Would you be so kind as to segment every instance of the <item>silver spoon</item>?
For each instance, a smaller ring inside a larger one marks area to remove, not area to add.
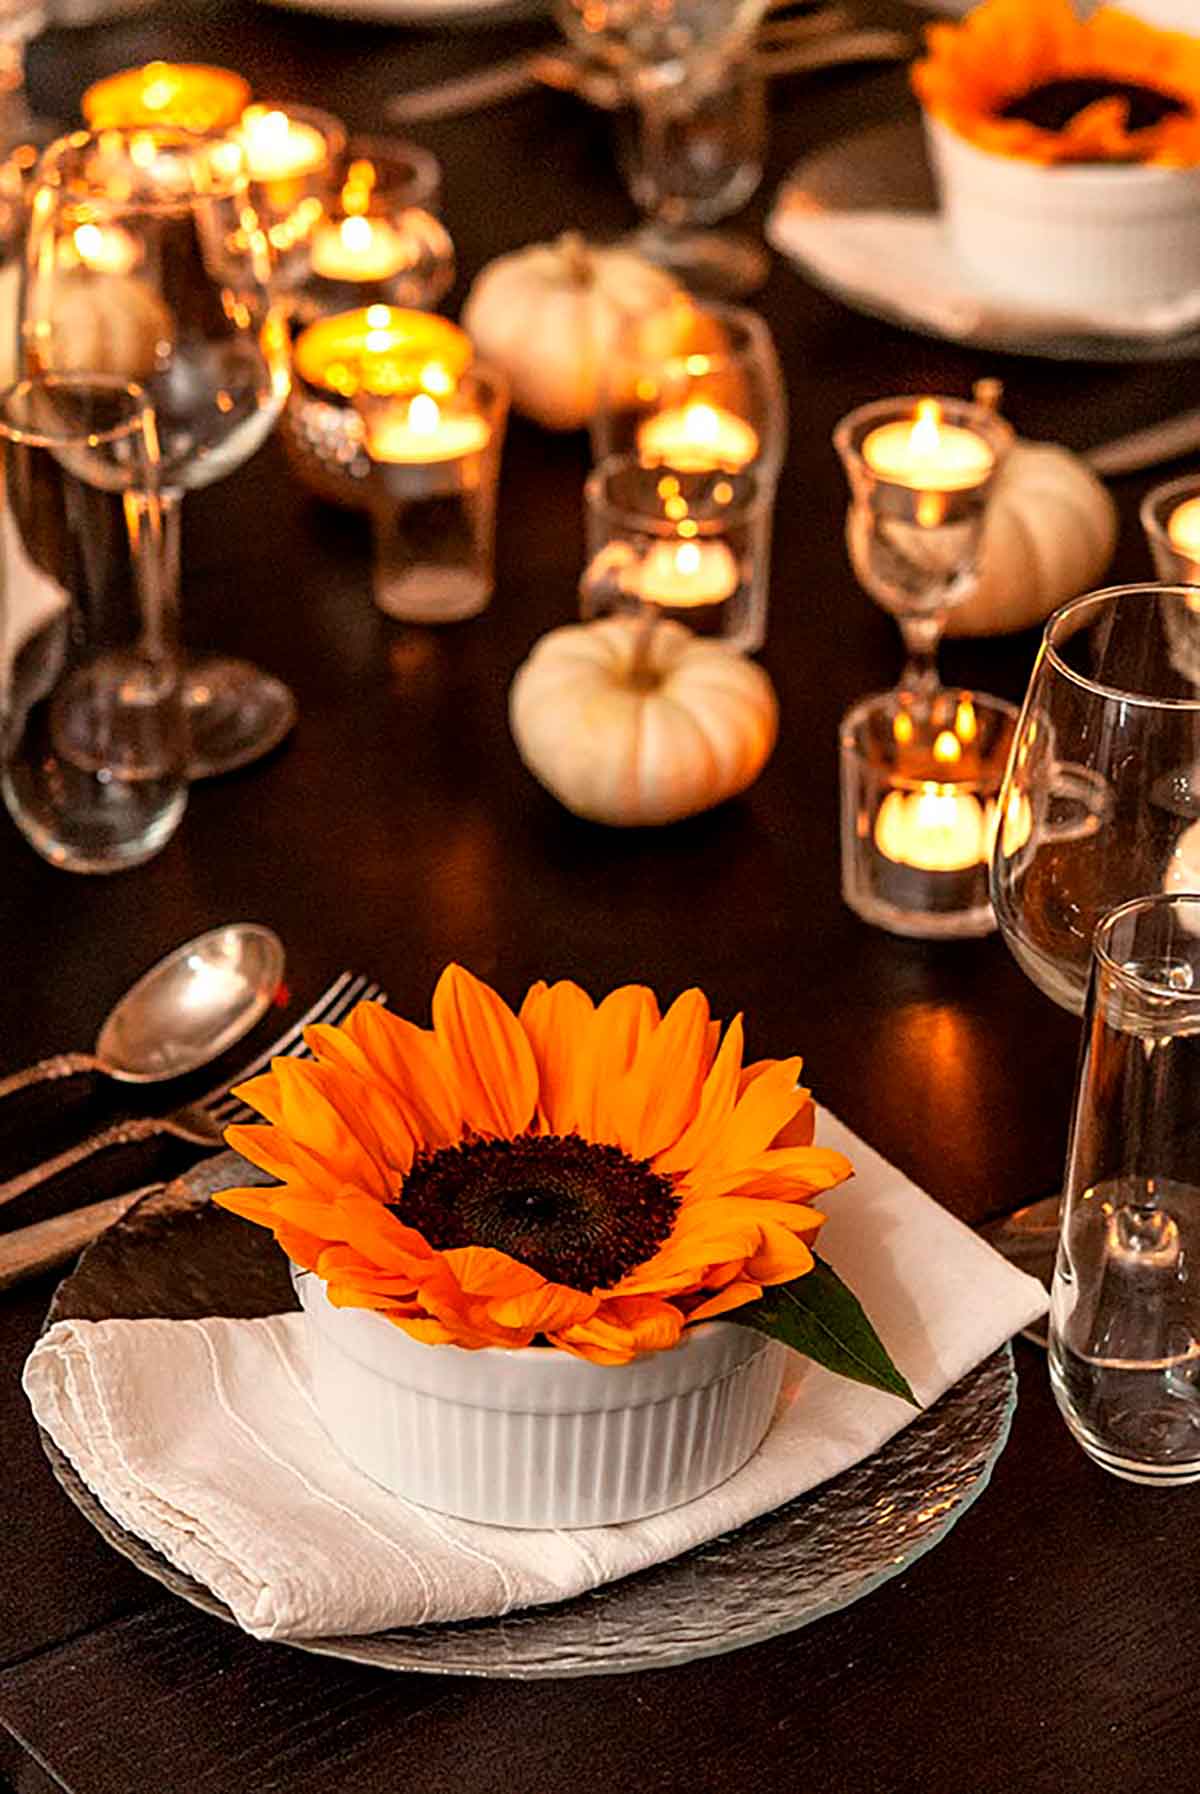
[[[176,948],[141,977],[116,1004],[102,1026],[93,1052],[56,1055],[0,1080],[0,1099],[36,1084],[97,1070],[125,1083],[146,1084],[181,1076],[211,1061],[245,1035],[271,1004],[282,978],[285,949],[274,931],[257,924],[239,923],[218,927]]]

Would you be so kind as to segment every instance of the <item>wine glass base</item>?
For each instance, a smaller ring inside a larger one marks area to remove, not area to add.
[[[628,238],[628,245],[645,258],[673,274],[691,290],[707,297],[737,299],[761,289],[770,271],[770,254],[763,244],[745,235],[708,230],[668,231],[647,225]]]
[[[1037,1278],[1049,1291],[1054,1273],[1059,1233],[1061,1200],[1058,1193],[1026,1205],[981,1226],[976,1230],[992,1247],[1017,1268]],[[1024,1337],[1044,1347],[1048,1342],[1047,1320],[1044,1316],[1023,1330]]]
[[[192,781],[218,776],[250,764],[276,748],[294,726],[298,714],[295,696],[284,683],[247,662],[235,659],[212,657],[187,665],[184,681],[184,699],[190,742],[188,777]]]

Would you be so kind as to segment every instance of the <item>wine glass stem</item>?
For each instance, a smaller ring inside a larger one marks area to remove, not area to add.
[[[906,661],[899,683],[902,690],[925,694],[938,690],[941,684],[937,664],[937,653],[945,622],[944,614],[937,613],[923,616],[904,616],[898,620],[906,654]]]
[[[180,492],[158,492],[128,491],[123,500],[135,570],[143,600],[146,652],[157,658],[171,651],[177,639],[180,565]]]

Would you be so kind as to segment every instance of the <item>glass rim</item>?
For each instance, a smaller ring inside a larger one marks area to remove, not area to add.
[[[833,428],[832,438],[835,449],[844,462],[853,461],[862,465],[861,438],[867,425],[890,420],[899,421],[915,416],[917,405],[932,400],[941,407],[943,416],[950,424],[965,418],[988,439],[997,462],[982,485],[994,478],[1016,441],[1016,434],[1012,426],[996,409],[977,400],[933,393],[915,394],[909,393],[865,402],[844,415]],[[879,484],[898,484],[876,474],[870,470]]]
[[[1200,473],[1192,473],[1155,486],[1144,497],[1139,507],[1139,517],[1143,528],[1148,536],[1168,549],[1177,560],[1186,561],[1191,558],[1171,540],[1165,526],[1166,521],[1158,515],[1159,509],[1165,502],[1188,493],[1200,498]]]
[[[710,470],[672,469],[668,461],[649,462],[633,451],[609,454],[591,469],[584,484],[585,510],[621,527],[641,534],[673,539],[679,535],[678,524],[670,518],[652,516],[632,509],[607,495],[605,484],[621,472],[638,469],[648,472],[682,473],[710,472],[717,477],[751,482],[752,490],[748,496],[731,505],[727,516],[696,520],[699,536],[718,534],[770,516],[776,498],[771,480],[759,474],[752,463],[733,472],[717,467]]]
[[[82,444],[93,447],[110,445],[138,436],[145,440],[147,419],[152,413],[148,395],[141,387],[116,375],[92,374],[43,374],[23,379],[0,389],[0,438],[21,446],[52,449]],[[36,428],[10,421],[9,411],[18,394],[27,395],[36,389],[65,388],[93,392],[99,388],[114,394],[123,393],[135,408],[125,419],[106,428],[95,429],[55,430]]]
[[[79,203],[96,209],[147,212],[176,211],[199,200],[216,201],[238,197],[246,192],[250,181],[246,152],[236,134],[236,127],[203,131],[176,125],[136,125],[78,129],[58,137],[43,151],[36,170],[35,187],[66,191],[67,170],[90,150],[99,151],[104,142],[122,141],[129,160],[138,166],[128,147],[137,138],[152,137],[162,148],[189,157],[220,147],[237,159],[222,179],[213,179],[206,187],[175,195],[146,193],[116,199],[99,179],[89,178],[87,191],[78,194]],[[219,166],[210,164],[210,171],[221,175]]]
[[[1105,913],[1096,924],[1092,937],[1092,956],[1117,982],[1129,989],[1174,1001],[1200,1004],[1200,988],[1181,990],[1153,982],[1133,971],[1110,951],[1109,943],[1116,926],[1138,912],[1163,912],[1193,908],[1200,917],[1200,891],[1161,891],[1140,895],[1126,900]],[[1195,933],[1200,937],[1200,926]]]
[[[1101,588],[1069,600],[1053,612],[1044,625],[1042,651],[1063,678],[1080,689],[1104,698],[1148,709],[1200,713],[1200,697],[1155,697],[1093,679],[1071,667],[1064,660],[1057,644],[1062,625],[1087,609],[1097,609],[1112,600],[1125,597],[1154,598],[1169,596],[1194,600],[1200,588],[1180,582],[1162,581],[1142,581]]]

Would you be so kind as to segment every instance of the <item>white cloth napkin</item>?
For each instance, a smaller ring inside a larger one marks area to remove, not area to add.
[[[1071,336],[1170,338],[1200,323],[1200,292],[1169,303],[1122,309],[1106,304],[1093,311],[1022,305],[991,294],[954,257],[937,213],[897,210],[819,210],[799,192],[784,187],[766,225],[767,239],[805,272],[847,298],[923,326],[955,341],[1011,339],[1015,342]]]
[[[837,1378],[801,1360],[765,1442],[752,1460],[726,1483],[686,1506],[646,1520],[589,1530],[525,1532],[453,1520],[404,1502],[379,1488],[341,1459],[320,1427],[309,1391],[301,1315],[257,1319],[60,1321],[40,1340],[25,1367],[24,1382],[35,1416],[113,1517],[226,1602],[247,1632],[266,1638],[366,1633],[390,1627],[491,1615],[566,1598],[672,1557],[761,1515],[870,1455],[912,1418],[912,1409],[896,1398]],[[858,1174],[822,1202],[830,1217],[821,1237],[822,1252],[850,1283],[923,1403],[929,1404],[1047,1307],[1042,1286],[1014,1268],[830,1116],[823,1116],[818,1137],[850,1155]]]

